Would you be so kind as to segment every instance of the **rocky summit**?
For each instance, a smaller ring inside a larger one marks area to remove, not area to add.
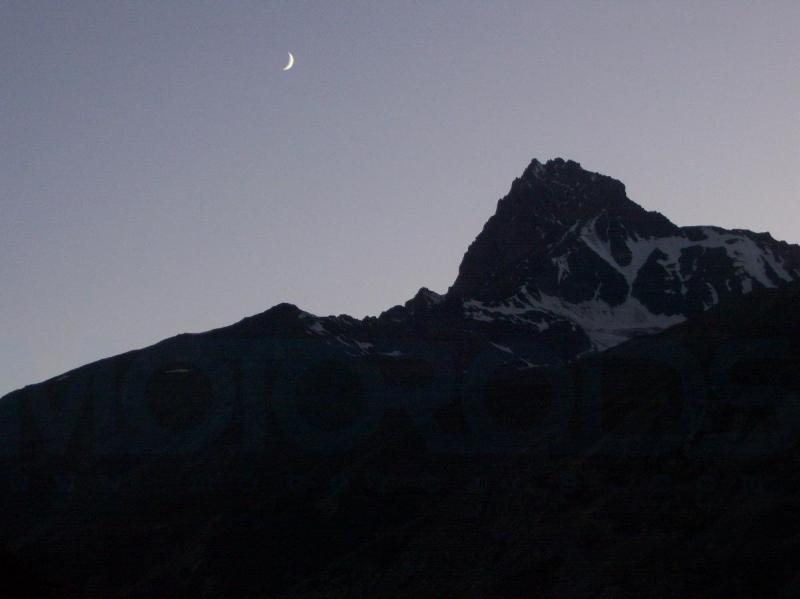
[[[587,335],[587,349],[604,350],[636,335],[658,331],[708,309],[722,299],[747,293],[754,289],[777,287],[800,277],[800,247],[774,240],[769,234],[707,226],[678,227],[658,212],[648,212],[627,197],[624,185],[615,179],[585,170],[577,162],[555,159],[543,164],[535,160],[515,182],[464,257],[456,280],[448,293],[462,300],[465,317],[480,320],[501,319],[544,330],[557,320],[568,320]]]

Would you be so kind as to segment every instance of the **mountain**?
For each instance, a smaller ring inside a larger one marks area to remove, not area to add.
[[[476,335],[505,346],[521,343],[527,349],[517,358],[530,364],[542,359],[541,350],[567,360],[592,351],[605,350],[635,336],[655,333],[702,312],[722,301],[758,289],[778,287],[800,278],[800,246],[774,240],[769,234],[707,226],[678,227],[658,212],[648,212],[627,197],[624,185],[615,179],[583,169],[577,162],[555,158],[545,163],[533,160],[511,187],[464,256],[455,282],[444,296],[423,287],[412,300],[360,321],[347,316],[317,317],[285,304],[236,324],[229,330],[257,334],[279,329],[317,338],[359,354],[389,354],[400,351],[392,344],[400,340],[436,341]]]
[[[800,506],[790,489],[798,480],[797,360],[800,356],[800,248],[750,231],[678,226],[628,200],[622,183],[561,159],[530,163],[467,251],[455,282],[445,295],[422,288],[413,298],[374,317],[315,316],[287,303],[207,333],[182,335],[85,366],[0,398],[0,533],[6,570],[17,573],[12,596],[197,597],[435,596],[496,597],[693,597],[796,596],[800,583],[794,572]]]
[[[606,349],[638,334],[655,332],[703,311],[723,300],[755,289],[777,287],[800,277],[800,248],[773,240],[770,235],[741,230],[728,231],[717,227],[678,227],[657,212],[648,212],[627,198],[623,184],[609,177],[586,171],[576,162],[557,159],[543,164],[534,160],[512,187],[465,255],[456,280],[449,293],[463,298],[466,316],[475,319],[505,319],[542,329],[561,318],[575,324],[585,332],[593,349]]]

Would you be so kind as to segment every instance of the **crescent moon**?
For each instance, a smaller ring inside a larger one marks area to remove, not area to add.
[[[289,52],[288,55],[289,56],[289,60],[286,66],[281,70],[286,71],[287,71],[291,69],[293,67],[294,63],[294,58],[291,52]]]

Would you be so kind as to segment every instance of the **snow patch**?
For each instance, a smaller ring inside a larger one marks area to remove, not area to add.
[[[307,331],[313,334],[318,335],[327,335],[328,333],[324,326],[321,322],[317,321],[307,327]]]
[[[683,250],[692,247],[723,248],[741,275],[756,280],[765,287],[771,288],[776,286],[768,277],[765,264],[769,265],[783,281],[790,282],[793,278],[770,249],[760,247],[747,235],[720,231],[710,227],[701,228],[706,238],[695,242],[684,235],[654,238],[645,238],[631,237],[624,241],[632,255],[631,263],[626,266],[619,266],[611,255],[610,244],[601,240],[596,231],[597,216],[585,224],[580,233],[580,238],[584,244],[612,267],[625,277],[628,284],[632,287],[642,267],[655,250],[659,250],[668,257],[659,261],[675,278],[683,283],[685,278],[680,275],[680,260]],[[752,289],[751,280],[746,286],[748,291]],[[682,292],[686,292],[685,285]]]
[[[509,301],[486,303],[476,300],[468,300],[463,303],[465,316],[473,320],[488,322],[493,322],[499,319],[535,327],[540,331],[546,330],[550,325],[545,315],[535,306],[521,302],[511,297]]]
[[[638,299],[630,296],[621,305],[611,306],[605,302],[595,299],[574,304],[565,301],[560,297],[543,294],[537,299],[523,286],[519,291],[533,305],[554,315],[568,320],[580,326],[587,334],[596,350],[604,350],[619,344],[635,336],[657,332],[684,321],[685,317],[678,315],[669,316],[652,314]]]
[[[490,342],[492,346],[503,352],[511,354],[515,354],[514,353],[509,347],[499,344],[492,342]]]

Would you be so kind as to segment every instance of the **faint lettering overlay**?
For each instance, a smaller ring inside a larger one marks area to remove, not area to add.
[[[702,455],[764,455],[790,448],[800,431],[797,348],[785,339],[735,340],[718,348],[712,355],[695,355],[688,347],[658,339],[638,339],[633,352],[600,354],[568,365],[551,355],[545,366],[510,367],[502,351],[490,348],[468,359],[454,352],[432,346],[384,355],[351,355],[315,340],[250,340],[220,341],[201,347],[187,338],[78,370],[61,378],[15,392],[0,402],[0,455],[8,463],[24,456],[64,456],[76,451],[94,457],[191,455],[224,446],[226,452],[247,455],[269,452],[277,441],[303,452],[330,454],[350,451],[398,422],[412,430],[427,452],[446,454],[491,454],[536,451],[554,455],[655,456],[677,451]]]

